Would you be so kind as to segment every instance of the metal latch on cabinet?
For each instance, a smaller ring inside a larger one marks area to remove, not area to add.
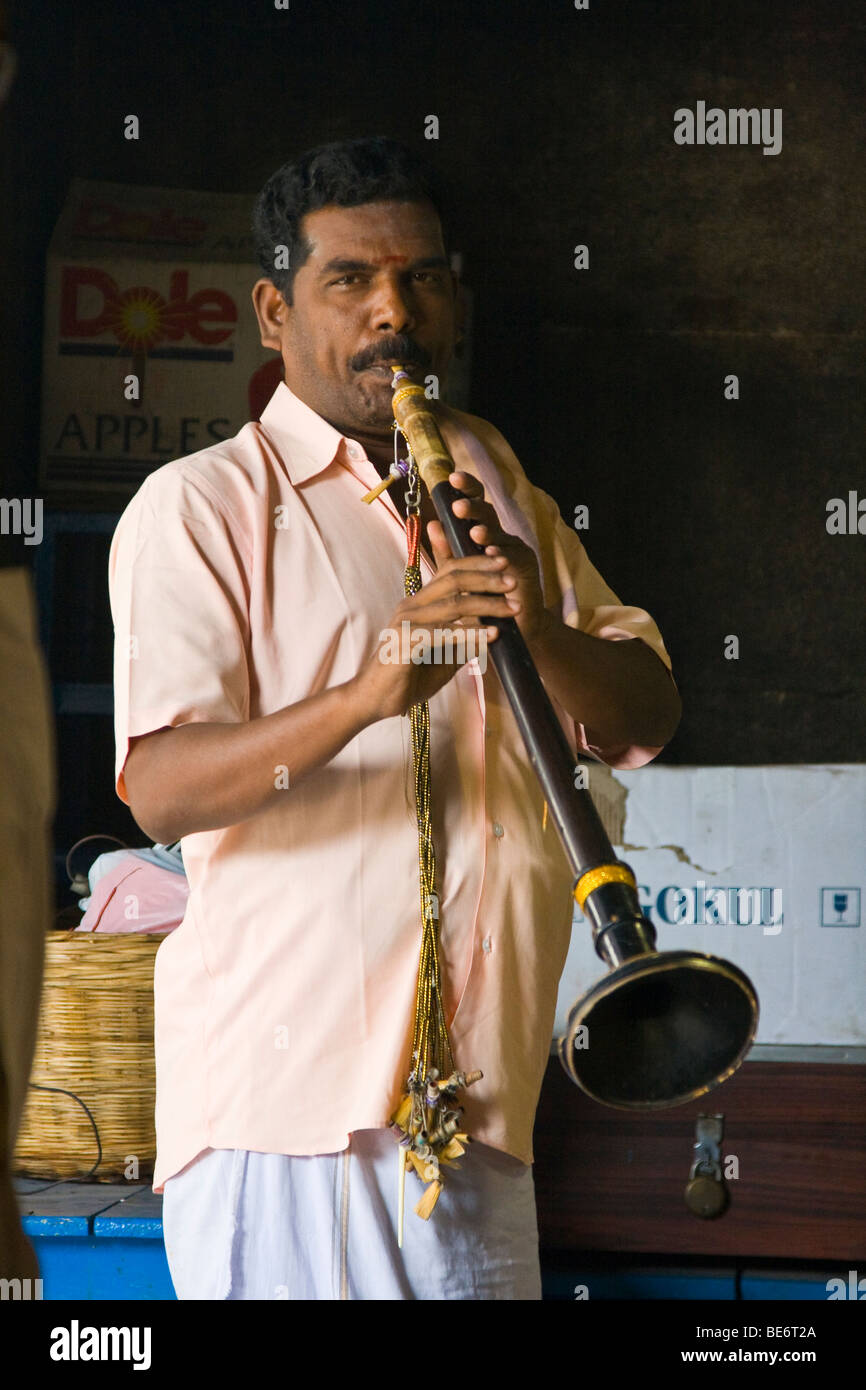
[[[685,1202],[691,1212],[700,1218],[709,1219],[721,1216],[729,1205],[729,1193],[723,1178],[721,1164],[721,1147],[723,1136],[724,1114],[709,1115],[699,1114],[696,1123],[696,1141],[694,1147],[695,1156],[685,1190]]]

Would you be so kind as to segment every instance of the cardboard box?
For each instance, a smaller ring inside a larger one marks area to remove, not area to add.
[[[866,767],[856,764],[827,766],[717,767],[652,767],[612,774],[626,791],[624,831],[615,851],[637,874],[641,905],[656,927],[658,950],[696,949],[729,959],[751,976],[760,1001],[758,1044],[849,1047],[866,1045],[866,945],[862,925],[864,825],[866,821]],[[576,907],[573,939],[560,986],[555,1033],[562,1035],[572,1002],[607,971],[592,947],[590,928]]]
[[[252,251],[250,196],[138,187],[75,180],[49,247],[46,291],[40,488],[48,495],[61,491],[77,495],[133,492],[149,472],[166,462],[236,433],[251,418],[257,417],[280,377],[278,356],[261,347],[249,292],[259,273]],[[139,399],[134,399],[129,376],[138,377]]]

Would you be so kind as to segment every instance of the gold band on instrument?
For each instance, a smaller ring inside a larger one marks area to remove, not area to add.
[[[583,874],[578,880],[573,891],[575,899],[582,910],[586,898],[598,888],[606,884],[616,882],[623,882],[633,887],[637,887],[634,875],[626,865],[617,863],[595,867]]]

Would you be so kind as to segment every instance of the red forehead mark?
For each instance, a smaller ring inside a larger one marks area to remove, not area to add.
[[[406,256],[396,255],[387,256],[382,259],[383,264],[393,263],[400,264],[406,264],[408,259]]]

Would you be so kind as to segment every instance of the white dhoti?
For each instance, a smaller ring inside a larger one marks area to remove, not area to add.
[[[341,1153],[306,1157],[233,1150],[207,1150],[164,1185],[163,1227],[168,1263],[178,1299],[217,1300],[480,1300],[485,1299],[538,1300],[541,1296],[537,1222],[532,1168],[497,1150],[475,1142],[458,1168],[446,1169],[441,1195],[430,1219],[424,1222],[411,1209],[426,1189],[410,1171],[406,1174],[403,1248],[397,1246],[398,1145],[389,1130],[364,1130],[352,1134],[349,1148]]]

